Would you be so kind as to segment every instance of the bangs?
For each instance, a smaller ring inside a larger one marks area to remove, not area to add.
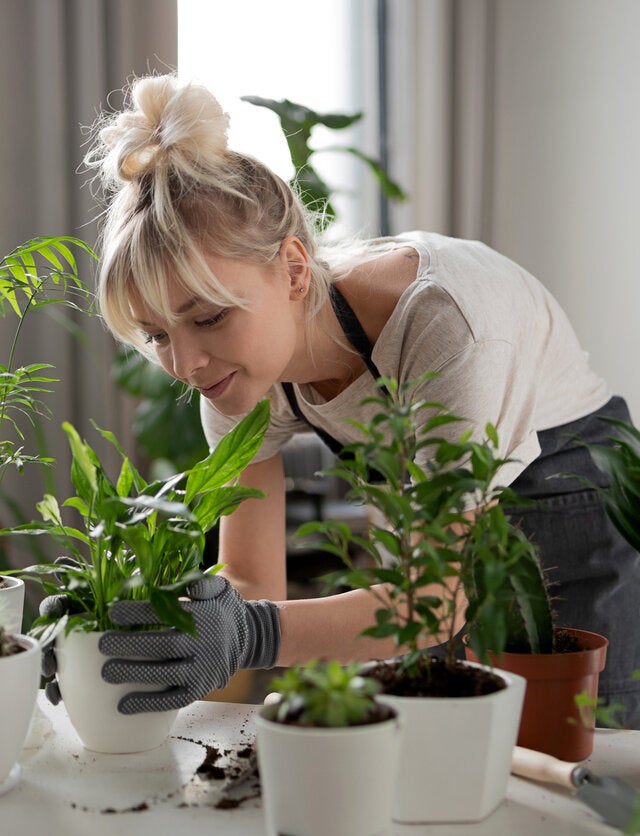
[[[120,339],[148,356],[156,356],[146,341],[146,335],[134,318],[131,306],[132,299],[139,300],[158,321],[173,324],[179,319],[179,313],[172,309],[170,301],[171,293],[176,291],[188,298],[223,307],[248,307],[246,300],[230,292],[211,270],[200,248],[191,237],[183,237],[179,253],[174,240],[169,246],[137,240],[134,234],[123,248],[114,248],[118,254],[111,264],[103,264],[100,299],[100,308],[107,325]]]

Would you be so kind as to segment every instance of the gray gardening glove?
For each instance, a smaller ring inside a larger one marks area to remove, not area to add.
[[[45,681],[44,691],[47,698],[53,705],[57,705],[62,699],[58,683],[56,678],[57,666],[55,651],[55,639],[44,643],[42,647],[41,673]],[[52,615],[60,619],[70,612],[70,601],[64,594],[54,594],[44,598],[39,605],[39,615]],[[72,558],[62,556],[55,559],[54,564],[69,566],[73,568],[79,568],[79,563]]]
[[[111,683],[141,683],[159,685],[158,690],[146,692],[133,690],[120,699],[117,710],[124,714],[178,709],[205,696],[214,688],[223,688],[238,668],[267,668],[275,666],[280,646],[280,625],[277,606],[271,601],[245,601],[226,579],[214,576],[195,582],[188,588],[189,601],[182,604],[185,610],[193,614],[197,633],[196,638],[173,628],[146,632],[117,630],[107,632],[100,639],[99,648],[105,655],[114,657],[103,664],[102,675],[104,680]],[[161,623],[147,601],[120,601],[111,606],[110,617],[114,624],[127,628]]]

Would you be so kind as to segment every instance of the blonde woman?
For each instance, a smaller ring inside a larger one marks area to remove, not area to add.
[[[285,492],[280,449],[293,434],[313,428],[335,450],[357,437],[343,418],[367,418],[361,400],[372,393],[378,375],[414,380],[427,370],[440,372],[418,393],[462,416],[480,436],[488,420],[497,426],[503,454],[515,460],[502,475],[502,482],[546,503],[522,516],[522,526],[538,540],[557,600],[558,623],[593,629],[610,637],[609,663],[601,679],[601,695],[638,712],[638,694],[629,673],[640,666],[640,645],[635,638],[639,607],[640,558],[613,531],[595,494],[575,479],[547,480],[553,473],[580,473],[598,481],[587,452],[574,445],[570,437],[603,438],[602,413],[629,419],[625,405],[591,368],[563,311],[538,281],[517,265],[482,244],[417,231],[344,249],[318,246],[312,222],[293,190],[259,161],[233,151],[227,144],[227,118],[209,90],[162,75],[135,80],[125,109],[106,118],[86,162],[97,169],[109,196],[102,236],[98,292],[101,315],[116,338],[149,356],[172,376],[200,393],[203,429],[211,446],[262,398],[271,398],[271,425],[260,451],[242,481],[264,491],[267,499],[248,501],[220,524],[220,560],[227,568],[209,584],[192,591],[192,607],[198,627],[198,640],[173,632],[108,633],[102,640],[105,680],[133,683],[119,710],[128,713],[181,706],[223,685],[238,668],[286,665],[316,657],[347,659],[379,658],[394,649],[358,633],[373,622],[374,600],[360,589],[322,599],[286,601]],[[148,623],[149,607],[141,601],[116,604],[112,618],[124,624]],[[157,682],[157,693],[135,694],[135,681]],[[127,660],[133,653],[152,661]]]

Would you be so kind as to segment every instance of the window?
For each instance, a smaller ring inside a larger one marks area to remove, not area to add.
[[[261,0],[238,0],[234,3],[219,3],[208,0],[178,0],[178,73],[181,78],[196,80],[205,84],[219,100],[231,119],[229,142],[234,149],[256,156],[287,180],[293,171],[277,117],[271,111],[240,101],[242,95],[255,95],[275,99],[287,98],[322,112],[355,112],[364,109],[366,117],[356,128],[337,132],[317,127],[312,136],[313,146],[319,148],[335,145],[353,145],[375,155],[365,144],[375,142],[375,113],[363,104],[366,91],[363,79],[372,75],[363,71],[372,25],[367,22],[372,4],[359,0],[279,0],[274,4]],[[375,185],[360,163],[348,155],[328,152],[314,157],[314,165],[336,193],[334,201],[339,216],[333,231],[340,233],[361,231],[371,224],[371,206],[375,206]]]

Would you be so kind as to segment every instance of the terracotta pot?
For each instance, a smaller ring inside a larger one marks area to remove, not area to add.
[[[155,691],[159,686],[139,683],[109,684],[102,679],[101,670],[106,658],[98,649],[98,643],[101,633],[94,632],[73,631],[67,635],[61,634],[56,639],[57,676],[64,704],[72,724],[82,743],[87,749],[104,753],[119,754],[146,751],[161,745],[166,740],[179,711],[146,712],[139,714],[125,715],[118,712],[117,705],[121,696],[132,691]]]
[[[575,702],[576,695],[586,692],[590,698],[597,697],[599,674],[605,664],[608,640],[601,635],[577,629],[561,628],[578,640],[582,649],[576,652],[549,654],[504,653],[498,660],[494,656],[492,661],[497,668],[519,674],[527,680],[527,685],[517,743],[521,746],[543,752],[566,761],[579,761],[589,756],[593,749],[594,717],[585,723]],[[473,652],[466,646],[465,651],[468,659],[478,660]]]

